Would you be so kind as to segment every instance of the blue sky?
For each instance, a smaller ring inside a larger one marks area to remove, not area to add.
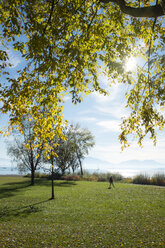
[[[70,96],[65,97],[64,118],[73,123],[78,123],[84,128],[88,128],[92,133],[95,137],[96,146],[89,152],[89,156],[94,158],[116,164],[120,163],[124,161],[133,160],[154,160],[163,164],[165,164],[165,140],[164,131],[158,134],[158,141],[156,146],[153,146],[153,142],[147,138],[143,144],[143,149],[137,145],[137,139],[133,140],[131,146],[122,152],[120,143],[118,139],[119,133],[120,133],[119,126],[121,122],[121,118],[128,115],[129,111],[125,107],[125,92],[129,90],[129,86],[125,85],[117,84],[112,86],[108,89],[109,93],[109,96],[103,96],[96,92],[84,98],[83,102],[76,105],[72,104]],[[5,144],[6,140],[11,138],[6,138],[0,137],[0,157],[1,161],[0,165],[8,165],[8,158]],[[11,49],[9,52],[10,59],[13,66],[13,72],[21,67],[22,61],[20,57]],[[0,116],[0,126],[2,127],[7,124],[7,116]],[[107,88],[108,82],[107,78],[105,76],[101,76],[100,79],[101,83]]]

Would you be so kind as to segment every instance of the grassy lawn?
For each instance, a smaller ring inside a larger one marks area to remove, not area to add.
[[[28,179],[17,177],[0,177],[0,248],[6,248],[10,247],[17,248],[22,247],[33,248],[80,247],[101,247],[126,247],[130,248],[135,247],[165,247],[165,188],[156,186],[146,186],[126,184],[115,184],[116,188],[108,190],[108,183],[100,182],[89,182],[81,181],[77,182],[55,181],[55,200],[48,200],[51,196],[51,182],[44,180],[39,180],[34,187],[29,186]]]

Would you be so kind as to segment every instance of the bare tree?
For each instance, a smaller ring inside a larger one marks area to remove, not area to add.
[[[8,153],[11,158],[17,163],[17,166],[20,172],[30,171],[31,175],[31,185],[34,185],[34,177],[36,169],[40,168],[42,158],[43,150],[43,144],[39,144],[35,139],[34,141],[33,128],[33,124],[32,122],[24,121],[24,131],[23,135],[18,134],[17,132],[13,133],[14,138],[14,142],[8,143]]]

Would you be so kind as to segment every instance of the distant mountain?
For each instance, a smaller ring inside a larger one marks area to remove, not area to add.
[[[122,165],[129,164],[134,165],[139,164],[143,164],[148,165],[152,164],[157,165],[161,165],[161,164],[154,160],[142,160],[144,161],[138,160],[130,160],[122,162],[119,164],[124,164]]]
[[[165,167],[165,165],[157,162],[158,161],[150,160],[142,160],[144,161],[136,160],[131,160],[122,162],[119,164],[117,164],[123,168],[130,168],[128,169],[132,168],[130,169],[134,168],[135,170],[135,168],[140,170],[141,169],[155,169]]]
[[[130,160],[126,161],[116,164],[99,159],[97,159],[92,157],[88,157],[84,159],[83,164],[83,168],[86,169],[91,172],[97,171],[102,172],[118,172],[124,175],[132,176],[142,172],[143,173],[153,174],[154,173],[160,172],[164,173],[165,171],[165,164],[158,163],[157,161],[151,160],[143,160],[145,161],[137,160]]]
[[[111,168],[115,166],[111,163],[100,159],[97,159],[92,157],[88,157],[84,159],[83,164],[83,168],[87,169],[88,171],[89,169],[94,171],[98,170],[102,171],[106,171]]]
[[[165,164],[162,164],[154,160],[142,160],[144,161],[138,160],[130,160],[126,161],[116,164],[106,161],[99,159],[97,159],[92,157],[88,157],[84,159],[84,164],[85,164],[102,165],[120,167],[122,166],[122,168],[127,167],[129,167],[134,168],[135,166],[142,167],[151,167],[158,168],[165,167]]]
[[[97,159],[92,157],[88,157],[84,159],[84,164],[87,163],[99,165],[103,164],[106,165],[104,164],[109,165],[113,165],[113,163],[109,162],[99,159]]]

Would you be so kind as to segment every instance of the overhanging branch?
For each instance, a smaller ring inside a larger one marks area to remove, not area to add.
[[[127,14],[134,17],[145,17],[149,18],[162,16],[165,15],[165,0],[161,0],[161,4],[157,4],[153,6],[144,7],[140,7],[134,8],[136,7],[131,7],[127,5],[126,4],[125,0],[100,0],[101,3],[111,3],[109,2],[115,3],[119,6],[121,11],[125,14]]]

